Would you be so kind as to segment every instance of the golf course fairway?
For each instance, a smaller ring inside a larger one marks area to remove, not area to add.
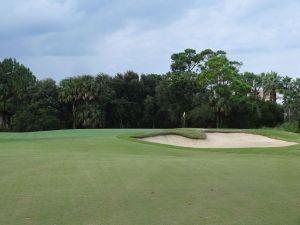
[[[0,225],[300,225],[300,145],[270,148],[198,149],[172,146],[145,142],[130,137],[136,133],[150,132],[152,130],[118,129],[70,130],[24,133],[0,133]],[[273,129],[258,129],[249,132],[287,141],[300,142],[300,135]]]

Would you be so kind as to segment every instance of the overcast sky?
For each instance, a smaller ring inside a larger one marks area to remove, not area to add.
[[[112,74],[132,70],[142,73],[164,73],[169,71],[171,54],[191,47],[199,51],[208,48],[215,50],[221,49],[226,51],[231,60],[243,61],[242,71],[260,72],[273,70],[285,75],[300,77],[300,0],[294,0],[154,0],[25,0],[1,1],[0,14],[0,58],[13,57],[30,68],[39,79],[50,77],[59,80],[67,76],[85,74],[95,74],[102,72]]]

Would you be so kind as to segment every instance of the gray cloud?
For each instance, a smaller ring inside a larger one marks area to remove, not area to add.
[[[169,70],[170,54],[188,48],[193,48],[200,50],[205,48],[224,49],[232,59],[245,62],[241,70],[250,70],[256,72],[275,70],[285,75],[298,76],[300,67],[297,61],[299,57],[300,19],[300,2],[291,0],[285,2],[274,0],[239,0],[203,1],[189,0],[185,1],[175,0],[162,1],[158,0],[149,1],[137,0],[126,1],[116,0],[112,1],[104,0],[99,1],[93,0],[84,1],[74,0],[32,0],[26,1],[12,0],[3,4],[0,10],[0,25],[2,30],[0,34],[0,58],[13,57],[30,67],[39,78],[52,77],[57,80],[67,76],[85,73],[93,73],[104,72],[112,74],[130,69],[145,73],[153,72],[163,73]]]

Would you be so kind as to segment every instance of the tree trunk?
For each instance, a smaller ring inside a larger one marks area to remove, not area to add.
[[[270,94],[270,100],[276,103],[277,99],[277,97],[276,88],[272,88],[272,90]]]
[[[7,127],[7,129],[11,127],[11,120],[12,116],[8,114],[5,115],[4,113],[4,125],[6,129]]]
[[[10,119],[11,119],[9,115],[4,112],[1,112],[0,115],[0,128],[3,128],[8,129],[10,126]]]
[[[253,93],[256,99],[259,98],[259,93],[256,88],[254,88]]]
[[[10,118],[8,114],[6,112],[6,103],[4,100],[3,105],[3,110],[0,114],[0,128],[9,128],[10,122]]]
[[[266,92],[263,90],[262,100],[265,101],[266,96]]]
[[[120,128],[123,128],[123,121],[121,117],[120,119],[120,126],[119,124]]]
[[[221,113],[220,118],[220,123],[219,128],[223,128],[223,115]]]
[[[216,128],[219,128],[219,123],[220,117],[218,116],[220,116],[218,111],[217,113],[217,119]]]
[[[5,113],[0,113],[0,128],[4,128],[5,127],[4,114]]]
[[[72,105],[73,120],[73,129],[76,129],[76,106],[74,102]]]

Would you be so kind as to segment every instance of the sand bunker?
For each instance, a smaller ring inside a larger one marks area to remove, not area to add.
[[[202,148],[243,148],[266,147],[280,147],[294,145],[299,143],[294,142],[290,142],[274,139],[259,135],[244,133],[206,133],[207,139],[203,140],[186,138],[178,135],[161,135],[152,137],[142,138],[141,140],[158,143],[185,147]]]

